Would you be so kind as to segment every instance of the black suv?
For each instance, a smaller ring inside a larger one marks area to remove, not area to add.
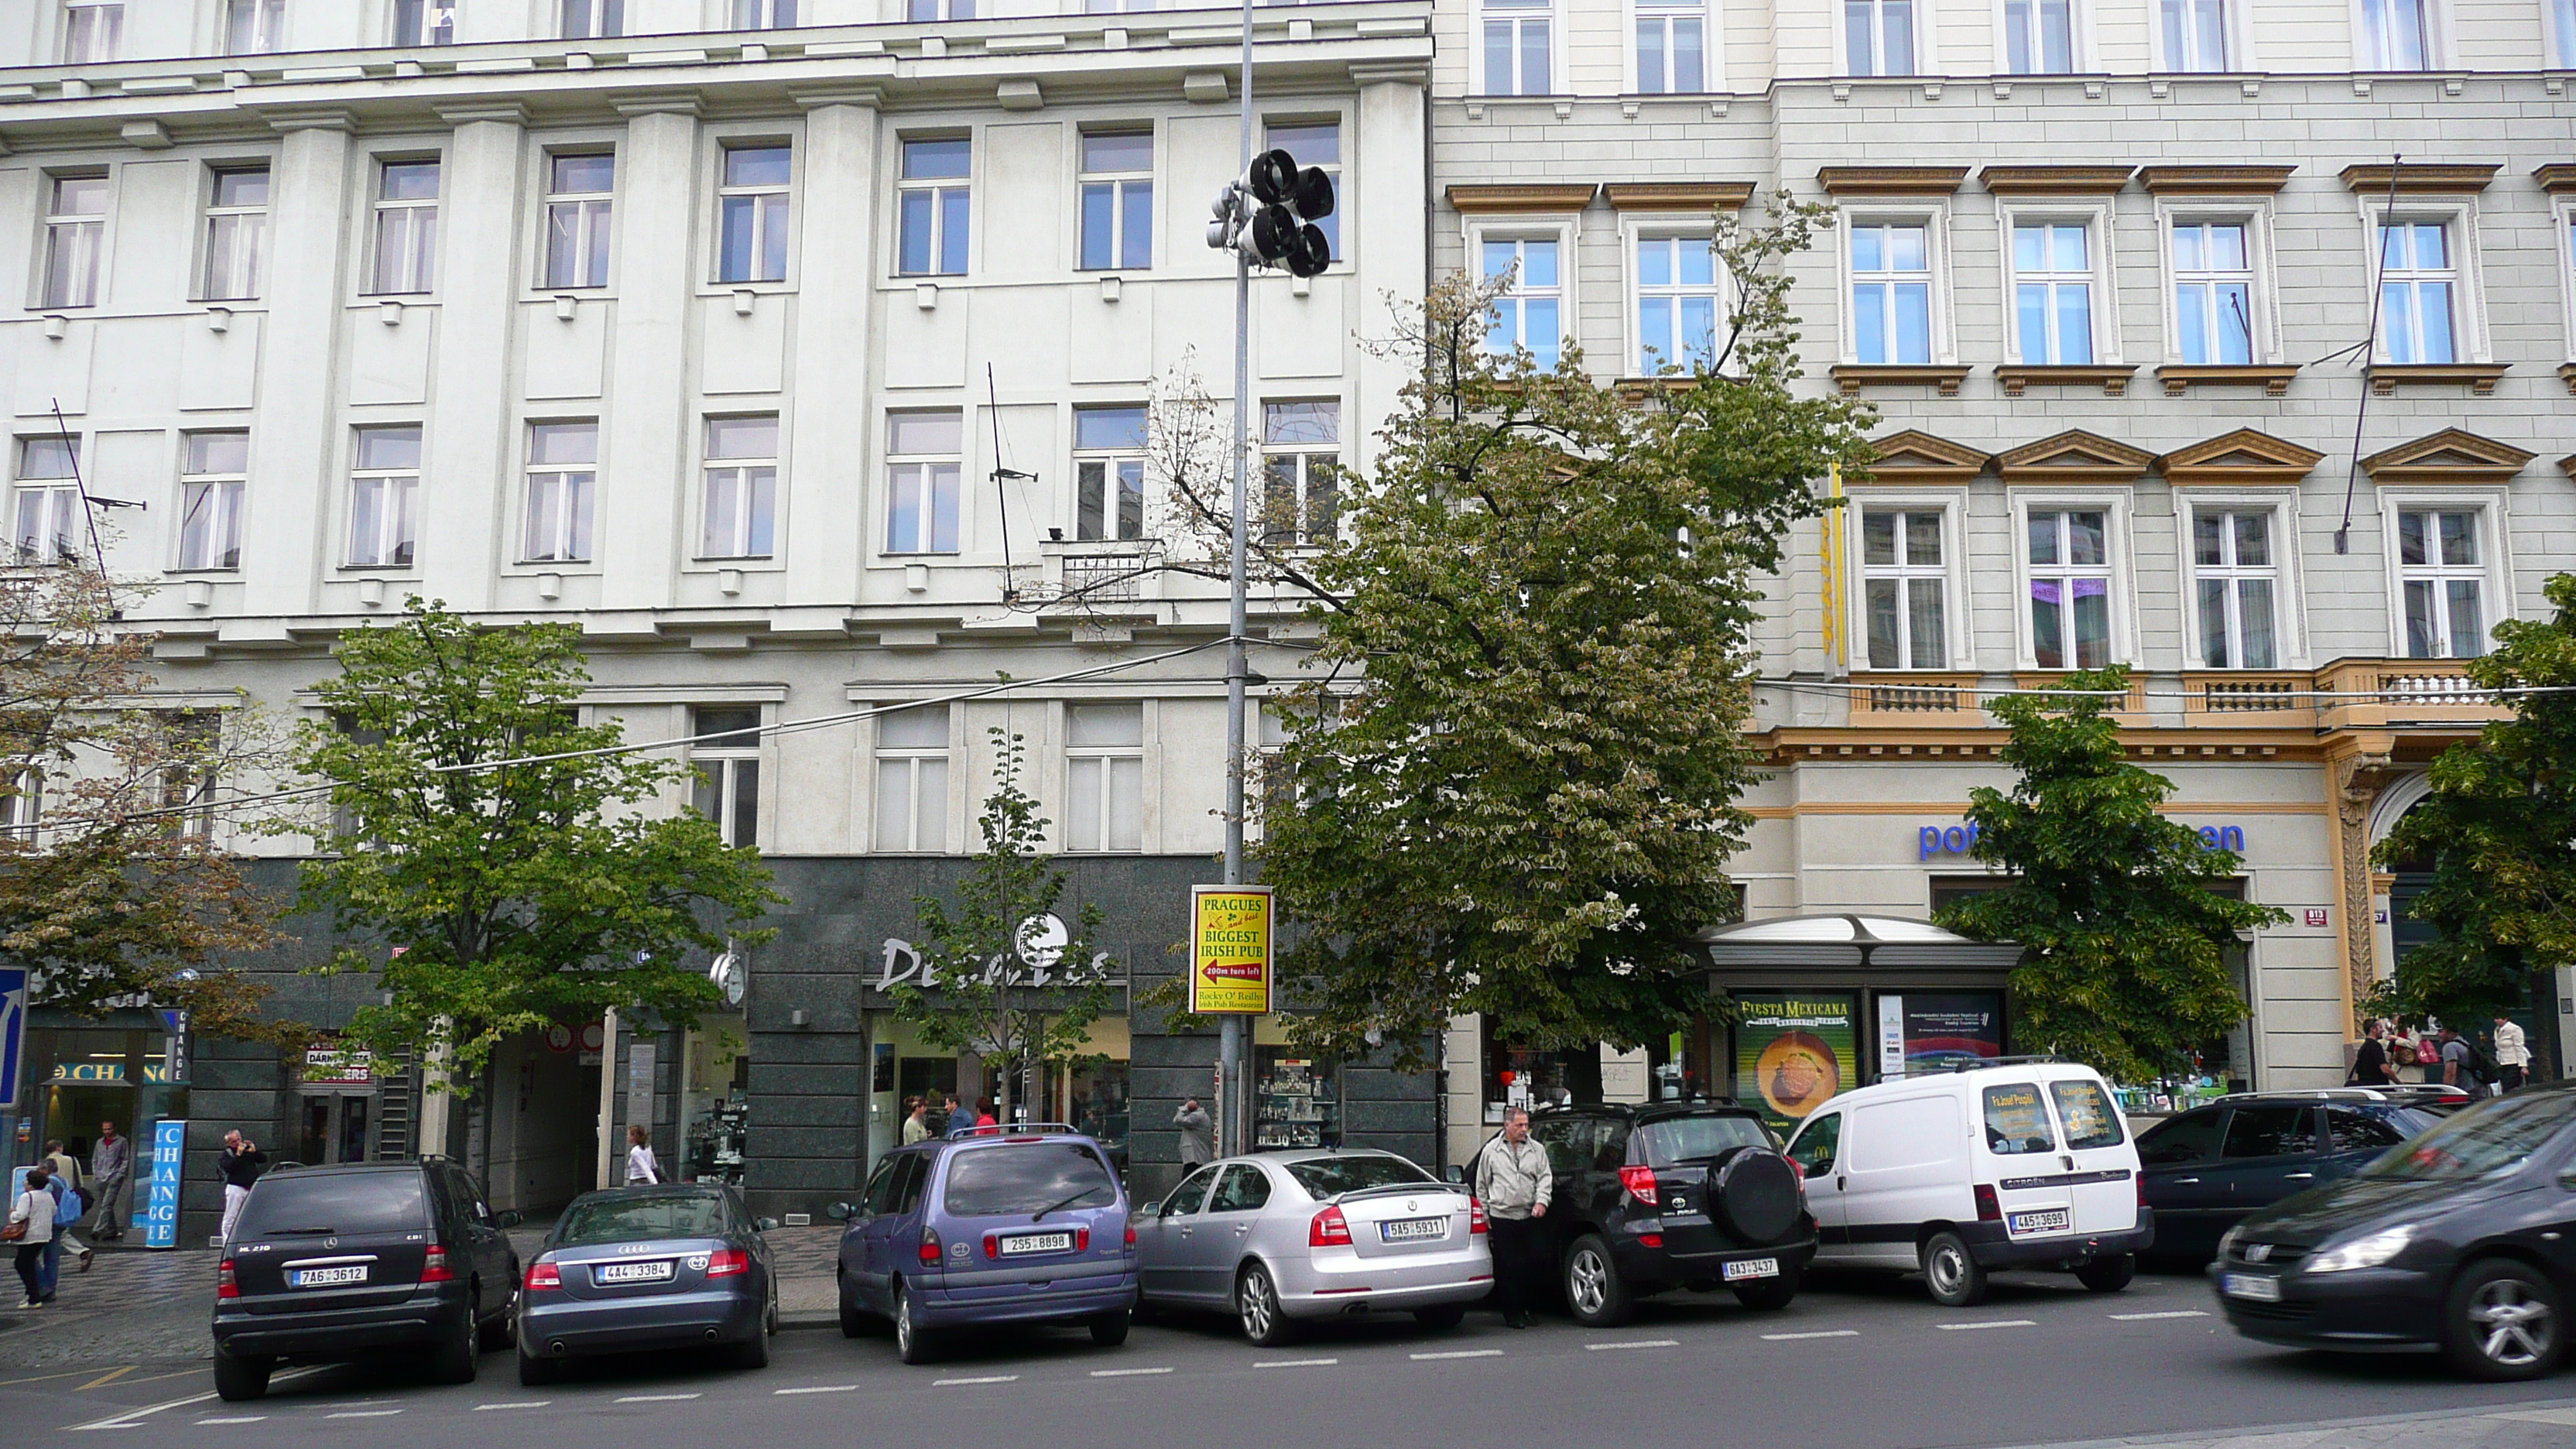
[[[424,1355],[435,1378],[455,1384],[474,1380],[480,1350],[510,1346],[520,1263],[503,1230],[518,1221],[516,1213],[493,1213],[474,1179],[452,1160],[431,1160],[280,1170],[260,1179],[243,1206],[220,1263],[213,1327],[216,1390],[228,1402],[260,1398],[281,1358],[338,1363],[394,1351]]]
[[[2250,1214],[2317,1183],[2346,1178],[2384,1152],[2442,1121],[2442,1114],[2422,1106],[2427,1099],[2381,1089],[2349,1088],[2309,1092],[2239,1094],[2170,1118],[2138,1135],[2142,1201],[2155,1212],[2155,1253],[2169,1257],[2214,1255],[2219,1237]]]
[[[1807,1210],[1799,1177],[1756,1112],[1729,1104],[1671,1103],[1640,1106],[1605,1105],[1550,1108],[1533,1113],[1530,1136],[1548,1151],[1555,1184],[1544,1224],[1573,1317],[1591,1327],[1624,1323],[1638,1298],[1681,1286],[1701,1293],[1729,1287],[1748,1308],[1773,1310],[1791,1303],[1817,1242],[1815,1221]]]

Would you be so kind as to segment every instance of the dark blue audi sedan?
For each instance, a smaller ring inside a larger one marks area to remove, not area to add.
[[[726,1348],[742,1368],[765,1367],[779,1312],[769,1253],[760,1229],[730,1188],[704,1185],[660,1185],[589,1192],[572,1202],[526,1269],[518,1310],[519,1365],[522,1384],[552,1383],[573,1357],[701,1346]]]

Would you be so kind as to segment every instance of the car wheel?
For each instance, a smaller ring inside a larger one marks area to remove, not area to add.
[[[1987,1296],[1988,1278],[1984,1269],[1975,1260],[1964,1240],[1954,1232],[1944,1231],[1933,1236],[1922,1248],[1921,1264],[1932,1299],[1946,1307],[1970,1307],[1982,1303]]]
[[[214,1354],[213,1370],[217,1393],[226,1403],[261,1399],[266,1395],[275,1360],[267,1356],[233,1356],[219,1351]]]
[[[480,1352],[480,1331],[474,1320],[470,1305],[459,1315],[460,1327],[445,1343],[434,1350],[431,1360],[431,1376],[438,1382],[449,1384],[472,1383],[477,1376]]]
[[[2118,1292],[2126,1288],[2135,1277],[2136,1257],[2128,1254],[2119,1254],[2089,1260],[2076,1268],[2075,1275],[2085,1288],[2098,1293]]]
[[[1563,1268],[1567,1302],[1576,1320],[1588,1327],[1616,1327],[1628,1321],[1634,1302],[1619,1274],[1606,1241],[1597,1234],[1587,1234],[1577,1239],[1568,1251]]]
[[[518,1377],[522,1387],[535,1387],[553,1384],[561,1380],[567,1366],[560,1360],[532,1357],[523,1350],[518,1356]]]
[[[1116,1347],[1122,1345],[1129,1335],[1130,1315],[1126,1310],[1117,1310],[1093,1316],[1087,1323],[1093,1342],[1100,1347]]]
[[[1732,1291],[1740,1303],[1748,1309],[1766,1312],[1783,1309],[1793,1301],[1800,1287],[1801,1270],[1790,1266],[1773,1278],[1752,1280],[1733,1287]]]
[[[1462,1304],[1448,1304],[1413,1310],[1414,1316],[1423,1329],[1442,1331],[1454,1329],[1464,1322],[1466,1307]]]
[[[497,1351],[512,1348],[517,1340],[516,1324],[517,1294],[515,1289],[510,1302],[496,1319],[483,1325],[479,1330],[478,1343],[480,1348],[487,1351]]]
[[[734,1346],[731,1358],[735,1367],[748,1370],[767,1368],[770,1357],[770,1348],[767,1331],[765,1326],[748,1339]]]
[[[1257,1262],[1248,1265],[1241,1271],[1236,1292],[1237,1311],[1246,1339],[1257,1346],[1274,1347],[1290,1342],[1294,1327],[1281,1308],[1272,1278],[1265,1266]]]
[[[906,1284],[895,1284],[892,1316],[898,1357],[905,1364],[923,1364],[931,1358],[930,1334],[918,1321],[915,1299]]]
[[[2445,1351],[2457,1369],[2475,1378],[2500,1381],[2534,1379],[2552,1372],[2564,1348],[2564,1318],[2559,1294],[2544,1274],[2514,1260],[2490,1259],[2470,1265],[2453,1284],[2446,1315]]]

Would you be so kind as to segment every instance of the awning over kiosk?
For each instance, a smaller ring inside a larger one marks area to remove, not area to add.
[[[1724,988],[1809,982],[1846,987],[1957,985],[2000,989],[2022,953],[2017,943],[1979,943],[1919,920],[1841,913],[1771,919],[1711,928],[1698,933],[1712,963],[1712,984]]]

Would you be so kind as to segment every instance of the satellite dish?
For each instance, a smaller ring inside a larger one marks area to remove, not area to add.
[[[747,962],[736,952],[729,949],[715,958],[709,969],[709,979],[721,990],[728,1006],[741,1006],[747,990]]]
[[[1050,913],[1028,918],[1022,922],[1017,933],[1017,953],[1022,961],[1040,969],[1050,969],[1062,960],[1070,939],[1068,929],[1058,916]]]

